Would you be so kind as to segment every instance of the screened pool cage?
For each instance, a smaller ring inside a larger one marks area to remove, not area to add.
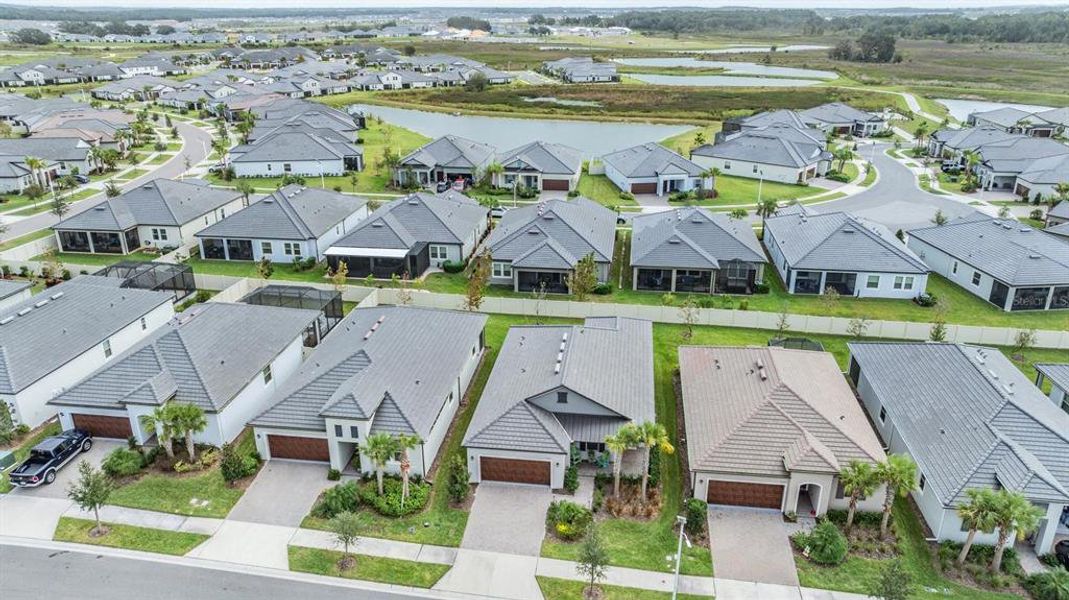
[[[795,337],[789,337],[787,338],[773,338],[768,341],[768,346],[773,347],[780,347],[789,349],[818,351],[823,351],[824,347],[821,343],[807,338]]]
[[[320,315],[314,324],[306,332],[305,347],[313,347],[335,327],[344,317],[342,297],[340,292],[301,286],[277,285],[268,285],[251,292],[243,297],[240,302],[256,305],[307,309],[320,311]]]
[[[186,265],[157,262],[133,261],[122,261],[106,267],[93,275],[122,279],[120,287],[172,292],[176,302],[196,292],[196,287],[192,268]]]

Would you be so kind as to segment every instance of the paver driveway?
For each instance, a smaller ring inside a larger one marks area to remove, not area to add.
[[[478,486],[461,547],[463,549],[497,552],[519,555],[539,556],[545,529],[545,516],[552,497],[550,489],[544,486],[483,482]]]
[[[256,523],[296,527],[310,511],[320,492],[336,483],[327,480],[327,464],[281,460],[269,460],[264,466],[239,501],[229,513],[226,519]]]
[[[785,525],[779,511],[772,510],[710,505],[708,515],[708,524],[714,572],[718,578],[791,586],[799,586],[796,568]]]
[[[88,452],[77,455],[58,472],[55,481],[51,484],[46,484],[33,488],[13,488],[13,494],[42,498],[67,499],[68,485],[78,477],[78,465],[82,460],[86,460],[96,469],[104,459],[114,448],[127,446],[124,441],[94,438],[92,447]]]

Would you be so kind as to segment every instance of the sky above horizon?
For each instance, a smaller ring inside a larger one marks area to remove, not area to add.
[[[685,6],[700,7],[741,6],[764,8],[810,8],[865,9],[906,7],[931,9],[948,8],[978,8],[987,6],[1069,6],[1069,0],[762,0],[580,0],[576,1],[562,0],[537,1],[527,0],[361,0],[359,2],[336,0],[203,0],[6,0],[13,4],[36,6],[64,6],[86,8],[117,7],[170,8],[285,8],[342,7],[365,8],[450,7],[495,7],[528,8],[534,11],[542,7],[560,7],[564,5],[595,8],[626,7],[656,8]]]

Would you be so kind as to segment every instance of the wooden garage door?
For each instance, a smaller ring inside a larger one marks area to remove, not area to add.
[[[657,185],[655,181],[650,183],[635,183],[631,185],[631,193],[636,194],[657,194]]]
[[[780,485],[734,482],[710,481],[708,487],[707,502],[715,504],[769,508],[776,509],[781,509],[784,486]]]
[[[481,480],[487,480],[550,485],[550,462],[542,461],[482,457],[480,466]]]
[[[543,190],[564,191],[569,191],[569,180],[565,179],[548,179],[542,178],[542,186]]]
[[[87,431],[94,437],[126,439],[133,434],[130,422],[128,417],[118,417],[81,414],[73,414],[73,421],[75,428],[83,429]]]
[[[326,439],[276,435],[268,435],[268,443],[271,457],[328,462],[330,458],[328,444]]]

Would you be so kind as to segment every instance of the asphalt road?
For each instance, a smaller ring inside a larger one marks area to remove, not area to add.
[[[212,135],[208,132],[188,124],[176,120],[174,123],[184,141],[183,149],[172,159],[145,175],[120,186],[124,191],[158,178],[177,178],[186,170],[185,159],[193,166],[204,160],[211,151]],[[53,226],[59,219],[48,211],[7,224],[9,229],[4,235],[5,240]],[[72,204],[68,217],[89,209],[107,199],[103,193],[88,199]]]
[[[67,598],[81,600],[114,600],[118,598],[135,598],[143,600],[209,600],[268,599],[335,600],[342,597],[357,600],[414,600],[431,597],[404,593],[374,591],[288,580],[279,578],[168,563],[79,552],[73,552],[5,545],[0,545],[0,596],[6,600],[39,600],[43,598]]]
[[[817,212],[848,212],[886,226],[893,232],[900,228],[905,231],[932,225],[931,220],[937,210],[941,210],[950,219],[975,212],[973,207],[948,197],[928,193],[918,187],[915,176],[909,169],[885,154],[885,150],[892,147],[888,144],[877,144],[874,153],[871,145],[861,145],[857,152],[860,158],[867,160],[871,157],[879,175],[879,180],[869,189],[849,197],[822,204],[817,204],[810,207]]]

